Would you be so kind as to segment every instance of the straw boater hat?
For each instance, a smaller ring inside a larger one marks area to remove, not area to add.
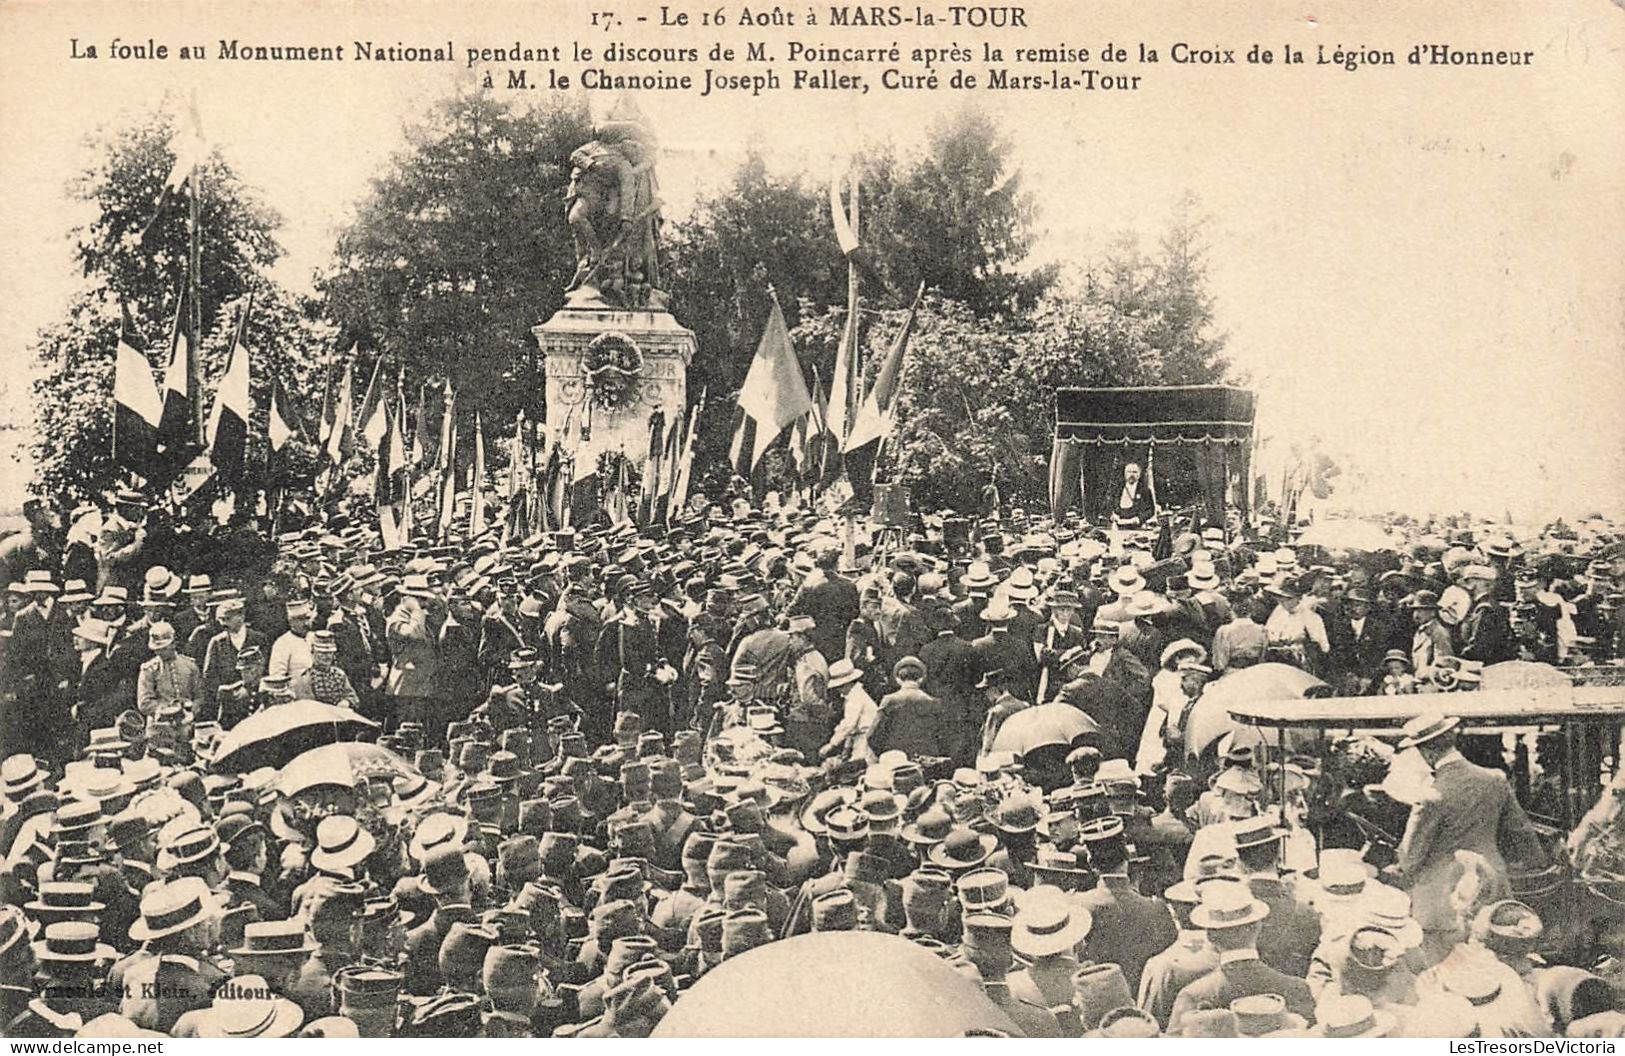
[[[324,871],[347,874],[371,854],[377,842],[354,818],[347,815],[332,815],[320,821],[316,831],[317,846],[310,856],[311,865]]]
[[[1230,1003],[1229,1009],[1236,1017],[1239,1033],[1244,1037],[1264,1037],[1280,1031],[1302,1031],[1307,1024],[1303,1016],[1288,1011],[1284,997],[1275,993],[1264,993],[1237,998]]]
[[[92,921],[106,909],[105,904],[94,900],[94,886],[87,882],[63,881],[47,881],[39,884],[38,898],[22,907],[29,915],[48,925],[58,922],[79,921]]]
[[[1459,726],[1461,719],[1436,711],[1430,711],[1417,716],[1404,725],[1399,747],[1403,749],[1415,747],[1433,740],[1450,732]]]
[[[304,1013],[297,1004],[276,994],[265,979],[256,975],[244,975],[227,980],[216,990],[212,1006],[198,1017],[197,1034],[205,1038],[283,1038],[291,1036],[303,1023]]]
[[[261,960],[302,959],[318,947],[308,937],[303,921],[298,920],[279,920],[248,923],[244,926],[243,945],[228,952],[239,967],[249,967]]]
[[[995,836],[978,833],[968,827],[955,827],[940,843],[932,847],[927,857],[933,865],[952,870],[966,870],[983,863],[996,849],[998,842]]]
[[[1316,1025],[1312,1032],[1313,1036],[1327,1038],[1377,1038],[1390,1036],[1398,1022],[1396,1016],[1387,1010],[1374,1008],[1368,998],[1362,995],[1339,995],[1326,998],[1316,1008]]]
[[[1146,589],[1146,581],[1137,568],[1130,564],[1120,566],[1112,572],[1107,585],[1121,598],[1131,597]]]
[[[831,690],[839,689],[861,680],[865,673],[862,669],[857,668],[850,659],[842,658],[830,666],[828,675],[827,688]]]
[[[1015,952],[1030,959],[1056,955],[1072,950],[1086,939],[1092,926],[1092,917],[1087,910],[1071,901],[1060,888],[1041,886],[1034,888],[1023,898],[1012,929],[1011,944]]]
[[[1133,595],[1128,603],[1127,612],[1131,617],[1147,617],[1156,615],[1164,609],[1164,601],[1155,593],[1148,590],[1141,590]]]
[[[198,877],[182,877],[174,880],[150,885],[143,894],[140,903],[140,917],[129,928],[129,937],[139,943],[180,933],[218,913],[221,907],[216,895],[210,891],[205,881]]]
[[[44,785],[49,776],[31,755],[17,754],[5,758],[0,764],[0,795],[14,803]]]
[[[1269,905],[1252,895],[1246,884],[1240,881],[1216,881],[1201,886],[1199,892],[1201,901],[1192,912],[1191,918],[1193,926],[1206,930],[1230,929],[1260,922],[1269,916]]]
[[[111,946],[100,942],[100,930],[98,924],[82,921],[63,921],[49,924],[43,930],[43,939],[32,944],[34,955],[41,964],[110,963],[119,955]]]

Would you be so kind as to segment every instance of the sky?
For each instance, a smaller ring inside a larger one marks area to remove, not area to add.
[[[1233,361],[1259,395],[1259,429],[1277,448],[1314,437],[1349,470],[1341,500],[1365,510],[1512,512],[1519,520],[1621,507],[1625,485],[1625,116],[1625,11],[1606,0],[1572,0],[1540,5],[1453,0],[1395,12],[1390,5],[1259,2],[1240,12],[1206,5],[1026,3],[1030,31],[1002,34],[1004,47],[1149,43],[1165,54],[1134,93],[799,93],[706,99],[647,92],[638,98],[663,141],[658,171],[670,215],[681,215],[753,143],[777,166],[821,173],[865,143],[888,139],[907,149],[943,110],[968,97],[992,111],[1014,138],[1016,160],[1042,214],[1034,261],[1088,261],[1125,229],[1152,246],[1175,201],[1189,189],[1207,213],[1210,279]],[[278,278],[304,289],[409,122],[470,74],[453,65],[288,65],[69,60],[69,39],[182,42],[348,40],[544,45],[601,40],[584,3],[350,4],[340,13],[303,2],[131,4],[26,0],[0,11],[0,167],[8,180],[0,207],[0,355],[0,404],[15,421],[26,416],[27,341],[60,313],[77,281],[65,235],[76,216],[62,188],[86,156],[82,139],[91,129],[196,93],[205,131],[222,154],[285,218]],[[1316,45],[1393,48],[1397,68],[1173,66],[1165,56],[1174,41],[1236,49],[1289,43],[1313,56]],[[1438,70],[1404,64],[1414,42],[1534,51],[1530,67]],[[907,31],[824,29],[758,32],[770,42],[912,45]],[[640,29],[630,17],[617,35],[629,42],[708,45],[716,31]],[[943,28],[918,39],[979,47],[986,34]]]

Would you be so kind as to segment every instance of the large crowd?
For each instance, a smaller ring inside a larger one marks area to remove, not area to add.
[[[767,511],[740,498],[654,529],[606,525],[505,539],[502,531],[382,551],[371,527],[334,520],[287,532],[238,557],[160,536],[139,493],[73,511],[64,541],[13,572],[0,634],[0,1034],[17,1037],[644,1036],[727,960],[813,932],[868,931],[938,959],[985,995],[1007,1032],[1032,1036],[1625,1037],[1625,926],[1607,921],[1576,936],[1527,883],[1562,867],[1564,837],[1531,819],[1538,790],[1513,762],[1558,774],[1564,743],[1465,726],[1454,703],[1507,661],[1595,670],[1625,659],[1620,536],[1600,518],[1521,534],[1467,520],[1391,523],[1393,549],[1378,554],[1301,545],[1287,524],[1092,529],[1007,510],[981,520],[944,513],[875,533],[814,512]],[[1203,694],[1268,664],[1292,669],[1321,696],[1407,695],[1415,713],[1399,737],[1341,737],[1321,755],[1282,754],[1233,729],[1195,736]]]

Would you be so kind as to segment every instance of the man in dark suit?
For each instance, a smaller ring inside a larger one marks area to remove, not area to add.
[[[1034,643],[1040,670],[1040,681],[1043,691],[1034,698],[1036,704],[1046,703],[1057,695],[1063,683],[1060,658],[1073,648],[1087,645],[1088,638],[1086,630],[1078,621],[1080,599],[1077,593],[1069,589],[1056,589],[1048,597],[1048,619],[1036,632]]]
[[[1473,851],[1486,861],[1497,885],[1504,889],[1509,882],[1503,844],[1525,856],[1541,857],[1539,840],[1503,772],[1469,763],[1457,749],[1457,718],[1430,711],[1405,725],[1400,748],[1416,747],[1433,771],[1433,795],[1413,806],[1398,851],[1397,870],[1412,899],[1412,915],[1424,929],[1423,953],[1437,960],[1453,946],[1459,936],[1458,913],[1451,903],[1451,896],[1462,869],[1454,857],[1457,851]]]
[[[839,550],[829,546],[814,558],[816,568],[802,584],[788,611],[788,615],[808,615],[814,618],[815,626],[809,637],[828,662],[833,663],[844,655],[847,628],[859,614],[859,592],[852,582],[837,573]]]
[[[1113,526],[1126,528],[1145,527],[1156,519],[1157,508],[1150,484],[1142,479],[1141,467],[1135,463],[1127,463],[1124,467],[1124,483],[1110,510]]]
[[[960,585],[967,595],[952,605],[962,635],[969,641],[973,641],[986,633],[987,629],[981,618],[981,612],[986,607],[991,596],[991,591],[999,582],[998,577],[993,575],[987,561],[972,561],[960,579]]]
[[[1257,946],[1260,958],[1270,967],[1295,977],[1306,977],[1314,953],[1321,940],[1321,917],[1307,902],[1303,901],[1281,876],[1279,868],[1281,846],[1287,830],[1276,824],[1277,816],[1272,811],[1236,824],[1232,833],[1238,856],[1250,893],[1268,906],[1270,913],[1262,924]]]
[[[47,580],[43,582],[11,583],[9,590],[27,600],[15,617],[6,640],[6,669],[10,675],[10,687],[15,694],[15,708],[24,721],[14,727],[21,736],[7,750],[50,758],[51,718],[43,709],[53,692],[54,685],[46,659],[50,653],[52,633],[42,599],[49,597],[41,588],[47,588],[54,594],[57,588]]]
[[[1405,644],[1396,633],[1394,622],[1388,614],[1375,608],[1372,596],[1367,588],[1358,586],[1350,589],[1345,596],[1347,621],[1350,634],[1345,649],[1339,650],[1334,642],[1333,662],[1342,673],[1350,695],[1363,695],[1374,680],[1381,676],[1385,653],[1396,646],[1402,648]]]
[[[197,718],[204,721],[217,720],[220,714],[219,693],[221,686],[237,682],[240,677],[238,661],[240,653],[251,645],[264,652],[268,649],[266,639],[260,631],[246,625],[244,601],[234,597],[218,606],[217,617],[223,629],[209,641],[202,667],[202,695]],[[252,692],[257,688],[250,686],[247,691]]]
[[[1132,759],[1137,751],[1139,735],[1150,709],[1151,693],[1149,672],[1133,653],[1119,644],[1119,624],[1097,618],[1090,630],[1089,647],[1092,651],[1084,662],[1085,668],[1063,687],[1063,700],[1087,714],[1100,726],[1099,745],[1103,757]]]
[[[182,643],[182,652],[196,662],[201,670],[205,663],[208,644],[223,628],[218,619],[218,611],[219,603],[226,598],[211,594],[206,597],[207,609],[201,618],[194,619],[190,628],[183,634],[180,627],[177,627],[178,640]],[[219,594],[229,597],[236,596],[223,591]]]
[[[482,700],[488,687],[505,679],[489,677],[483,673],[480,630],[476,623],[480,618],[479,604],[460,588],[453,588],[448,601],[448,615],[438,631],[436,677],[439,683],[433,698],[436,708],[425,716],[425,735],[429,743],[435,743],[453,718],[464,716]],[[509,670],[505,656],[500,667],[503,675]]]
[[[1005,674],[1006,682],[1018,696],[1026,686],[1035,689],[1040,674],[1038,659],[1030,643],[1009,630],[1016,613],[1004,600],[995,598],[981,614],[989,631],[971,643],[977,654],[981,671],[999,669]]]
[[[80,650],[80,669],[77,676],[75,714],[78,728],[82,732],[113,725],[119,713],[127,707],[118,673],[111,663],[107,651],[112,641],[112,629],[100,621],[88,621],[75,630],[74,635]],[[84,745],[82,733],[77,739],[78,746]],[[133,693],[129,702],[133,705]]]
[[[1312,1020],[1315,1010],[1314,998],[1305,980],[1276,970],[1263,962],[1257,945],[1263,923],[1271,913],[1267,904],[1253,895],[1244,881],[1214,878],[1198,889],[1202,901],[1191,913],[1193,925],[1204,930],[1219,959],[1218,967],[1185,986],[1176,998],[1169,1020],[1169,1034],[1178,1033],[1183,1017],[1202,1010],[1227,1009],[1235,999],[1265,994],[1276,994],[1285,999],[1287,1011]]]
[[[519,610],[520,598],[517,581],[506,577],[498,583],[498,596],[496,602],[480,616],[477,631],[479,665],[487,685],[502,681],[506,676],[508,659],[514,651],[531,646],[524,636]]]
[[[986,707],[976,686],[983,674],[976,648],[956,634],[957,622],[951,609],[941,603],[926,609],[926,623],[937,636],[922,648],[920,658],[926,669],[925,691],[945,703],[958,728],[957,737],[960,749],[956,756],[956,766],[971,766]]]
[[[212,622],[212,608],[209,603],[209,597],[212,590],[212,579],[206,575],[195,575],[190,577],[184,590],[186,602],[171,614],[169,621],[175,630],[180,652],[188,656],[201,667],[203,656],[194,656],[191,649],[193,636],[199,627]],[[206,647],[206,637],[201,645]]]
[[[384,630],[374,620],[363,599],[364,587],[346,572],[340,575],[331,587],[333,606],[326,625],[337,643],[337,666],[344,671],[360,698],[364,713],[375,713],[381,693],[378,685],[381,681],[382,667],[388,660]]]
[[[915,656],[933,636],[914,601],[917,579],[909,572],[899,570],[892,575],[892,597],[883,599],[879,622],[879,626],[883,643],[895,657]]]
[[[1099,876],[1095,887],[1078,895],[1078,901],[1090,912],[1093,923],[1085,948],[1088,958],[1098,963],[1118,963],[1132,990],[1137,990],[1146,961],[1175,942],[1179,930],[1166,903],[1139,894],[1128,877],[1128,849],[1121,817],[1094,818],[1080,825],[1080,834],[1089,852],[1090,865]]]
[[[877,717],[869,735],[870,750],[877,756],[889,750],[900,750],[912,758],[954,756],[957,749],[957,722],[945,704],[923,690],[921,686],[927,675],[925,666],[917,657],[905,656],[894,665],[893,674],[899,688],[879,701]]]
[[[1496,596],[1496,571],[1490,565],[1468,565],[1459,575],[1462,585],[1472,597],[1472,605],[1458,632],[1462,645],[1460,656],[1489,665],[1517,658],[1518,646],[1511,628],[1508,613]]]

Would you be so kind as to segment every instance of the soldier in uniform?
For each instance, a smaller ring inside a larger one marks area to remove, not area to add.
[[[647,579],[638,579],[628,590],[629,603],[617,617],[614,656],[618,667],[615,688],[619,712],[631,712],[641,716],[645,728],[656,729],[670,737],[672,731],[671,709],[662,683],[656,679],[656,670],[666,661],[659,651],[659,633],[654,617],[658,595]]]
[[[478,632],[478,656],[480,668],[488,683],[502,677],[508,658],[515,650],[528,647],[530,643],[523,631],[519,609],[521,601],[516,577],[505,575],[497,578],[497,599],[480,617]]]

